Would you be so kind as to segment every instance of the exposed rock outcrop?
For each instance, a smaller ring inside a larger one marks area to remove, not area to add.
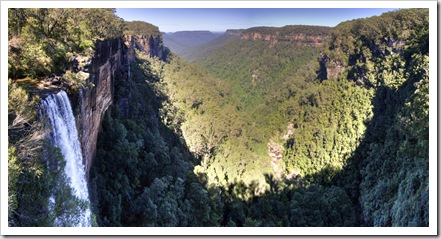
[[[166,60],[167,55],[168,53],[167,49],[163,45],[161,35],[152,35],[148,36],[142,35],[129,35],[125,37],[125,43],[128,48],[128,55],[130,60],[134,58],[135,54],[135,49],[143,52],[147,54],[151,57],[157,57],[161,60]]]
[[[228,29],[225,33],[225,35],[236,36],[240,36],[242,31],[244,30],[238,29]]]
[[[285,35],[278,32],[274,34],[263,34],[259,32],[249,32],[245,33],[240,34],[241,39],[261,40],[270,42],[272,46],[280,42],[290,42],[299,45],[320,46],[324,43],[326,39],[330,38],[330,36],[311,35],[303,33],[293,33]]]
[[[325,54],[322,54],[322,55],[319,61],[320,61],[320,70],[318,73],[319,79],[322,80],[337,78],[340,74],[341,73],[346,69],[344,65],[339,61],[331,59]]]
[[[77,119],[77,124],[84,162],[86,167],[86,174],[88,175],[91,164],[96,152],[96,144],[99,130],[104,113],[113,102],[114,86],[114,82],[117,78],[122,80],[126,74],[126,54],[127,50],[121,38],[110,40],[98,41],[95,46],[95,52],[88,70],[90,74],[87,84],[93,87],[85,89],[80,91],[80,110]]]
[[[342,72],[345,70],[345,67],[341,64],[338,62],[334,62],[334,61],[330,63],[328,62],[326,66],[326,71],[327,79],[333,79],[337,78],[340,74]]]
[[[268,154],[271,159],[271,165],[273,170],[274,176],[275,179],[279,180],[286,179],[290,180],[297,177],[302,175],[298,172],[299,171],[293,170],[288,174],[285,173],[282,166],[284,147],[278,143],[272,140],[271,139],[267,145],[267,150]],[[284,141],[288,140],[291,135],[294,134],[294,124],[290,123],[287,128],[287,131],[281,135],[281,139],[286,140]]]
[[[98,41],[95,45],[95,51],[92,60],[84,70],[90,73],[86,83],[87,87],[79,91],[80,97],[80,109],[77,118],[77,125],[83,156],[84,163],[86,167],[86,174],[89,175],[89,170],[96,153],[96,146],[98,134],[101,126],[102,117],[110,105],[114,103],[114,84],[115,80],[129,80],[129,63],[135,56],[135,49],[148,54],[152,57],[157,57],[165,61],[167,54],[167,50],[163,47],[161,36],[148,36],[139,35],[135,36],[126,36],[124,39],[120,38],[102,41]],[[123,113],[128,116],[128,107],[129,103],[127,98],[122,98],[117,104],[124,108]]]
[[[334,46],[333,45],[334,51],[341,51],[340,55],[339,59],[335,57],[333,58],[323,53],[320,59],[319,58],[320,64],[319,79],[324,80],[338,77],[343,72],[348,68],[355,72],[357,76],[353,78],[357,85],[363,85],[367,83],[369,78],[368,73],[364,65],[361,67],[356,65],[354,59],[358,59],[365,64],[373,55],[377,57],[384,57],[388,55],[398,54],[402,54],[403,50],[407,43],[402,39],[397,39],[389,37],[385,37],[385,38],[367,42],[365,52],[355,52],[352,50],[342,50],[346,47]],[[346,55],[346,59],[340,56],[342,55]]]
[[[252,40],[257,40],[268,41],[272,46],[280,42],[287,42],[296,45],[321,46],[327,39],[331,38],[330,27],[309,26],[301,25],[288,25],[290,26],[278,27],[256,27],[240,31],[240,35],[241,39]]]

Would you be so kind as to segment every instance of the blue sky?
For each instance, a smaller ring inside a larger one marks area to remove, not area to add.
[[[127,21],[139,20],[148,22],[159,27],[160,31],[167,32],[171,32],[187,30],[199,30],[222,31],[229,29],[243,29],[258,26],[274,26],[278,27],[288,25],[310,25],[335,26],[343,21],[359,18],[363,18],[381,14],[393,10],[392,8],[117,8],[117,15]]]

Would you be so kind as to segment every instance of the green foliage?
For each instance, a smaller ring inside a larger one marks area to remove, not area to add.
[[[37,114],[39,98],[31,95],[9,79],[8,84],[8,196],[8,225],[13,226],[22,226],[26,227],[39,226],[71,226],[77,224],[79,219],[76,215],[88,205],[75,197],[73,191],[68,184],[68,179],[64,173],[65,162],[58,148],[51,146],[45,138],[47,130],[42,125],[42,121]]]
[[[99,224],[109,226],[356,226],[422,226],[428,224],[428,50],[425,10],[405,10],[388,13],[383,16],[342,23],[334,30],[332,39],[325,51],[330,64],[339,64],[346,69],[338,78],[318,82],[320,48],[295,46],[282,42],[272,45],[268,42],[231,39],[213,47],[197,62],[199,66],[192,65],[172,55],[167,63],[139,55],[131,65],[133,81],[116,83],[116,101],[129,100],[129,109],[118,103],[112,107],[105,120],[99,142],[96,164],[92,168],[92,189]],[[270,138],[283,146],[282,178],[275,178],[266,146]],[[278,138],[291,122],[293,131],[283,139]],[[259,31],[274,31],[262,27]]]
[[[95,40],[120,37],[122,34],[122,20],[116,16],[114,9],[75,9],[53,8],[41,8],[33,9],[25,8],[23,9],[8,9],[8,26],[10,31],[8,36],[10,52],[8,56],[8,67],[9,77],[13,79],[22,78],[28,76],[33,78],[47,76],[51,74],[62,74],[69,65],[69,58],[74,54],[86,52],[90,56]]]
[[[327,36],[332,29],[332,39],[322,48],[307,46],[281,41],[274,43],[226,37],[205,46],[195,66],[171,54],[166,63],[136,51],[136,57],[130,62],[131,76],[129,80],[115,79],[114,103],[106,113],[98,139],[96,159],[91,167],[89,189],[96,224],[100,226],[428,226],[428,130],[429,103],[428,12],[424,9],[406,9],[387,13],[381,16],[344,22],[333,29],[302,26],[289,26],[282,28],[254,28],[243,31],[282,36],[297,33]],[[64,162],[58,149],[47,146],[43,140],[44,131],[37,119],[38,98],[29,94],[12,81],[8,81],[8,190],[8,223],[13,226],[32,226],[69,225],[77,221],[76,212],[87,205],[74,197],[63,173]],[[121,36],[121,21],[111,9],[9,9],[9,73],[15,78],[26,76],[38,77],[65,69],[68,58],[91,47],[95,39]],[[161,35],[155,26],[141,22],[125,23],[125,34]],[[337,78],[320,81],[320,53],[327,58],[326,67],[342,66],[345,70]],[[63,78],[75,86],[81,84],[83,76],[67,70]],[[281,152],[277,160],[269,156],[269,143],[280,146]]]
[[[410,65],[406,67],[409,77],[405,83],[395,91],[383,89],[389,98],[398,100],[391,102],[391,106],[385,109],[383,114],[389,117],[377,118],[373,120],[373,130],[384,130],[379,138],[374,141],[369,141],[368,155],[365,161],[365,167],[362,174],[360,202],[364,210],[365,224],[377,226],[428,226],[428,195],[429,143],[428,139],[429,134],[428,115],[429,109],[428,100],[428,57],[423,55],[413,55]],[[381,120],[381,127],[374,124]],[[379,200],[383,203],[378,204]]]
[[[203,44],[189,48],[185,53],[174,52],[184,59],[193,62],[208,56],[217,50],[217,48],[229,42],[230,41],[236,40],[240,37],[239,36],[231,35],[225,33],[204,44]]]
[[[67,70],[63,76],[63,80],[70,86],[70,90],[77,91],[80,87],[84,87],[86,82],[86,80],[89,76],[88,74],[81,71],[80,71],[76,73],[70,70]]]
[[[225,43],[198,60],[198,64],[205,67],[215,78],[193,73],[204,71],[186,66],[176,57],[164,69],[167,92],[177,109],[183,111],[184,118],[179,120],[184,137],[191,150],[201,156],[203,163],[194,170],[198,173],[206,174],[209,184],[222,186],[228,195],[247,201],[263,192],[267,192],[268,188],[258,186],[264,179],[258,176],[272,172],[268,165],[266,142],[291,121],[295,128],[286,142],[283,161],[286,174],[300,174],[303,185],[321,184],[326,185],[342,185],[348,194],[339,192],[337,198],[345,201],[338,212],[346,211],[361,196],[362,200],[373,202],[382,194],[378,190],[373,194],[365,182],[375,170],[364,166],[366,162],[375,161],[371,158],[385,159],[383,156],[367,153],[365,144],[381,139],[388,128],[394,128],[395,123],[384,123],[384,119],[392,119],[399,108],[397,103],[405,100],[408,94],[402,94],[400,89],[409,85],[410,67],[421,73],[428,69],[409,62],[412,58],[423,59],[414,54],[410,59],[408,52],[427,51],[425,42],[414,38],[427,39],[424,22],[410,23],[408,35],[397,35],[392,31],[382,35],[370,32],[375,26],[371,19],[341,24],[335,31],[326,53],[334,61],[348,69],[338,78],[317,83],[318,66],[314,61],[315,48],[299,47],[279,43],[271,47],[266,42],[236,40]],[[394,212],[395,217],[407,215],[400,223],[412,221],[411,225],[420,225],[425,219],[412,217],[403,212],[413,203],[405,199],[405,192],[415,198],[426,194],[421,189],[410,191],[405,188],[411,183],[402,183],[400,187],[401,193],[391,192],[392,197],[385,196],[383,207]],[[356,225],[358,218],[343,219],[351,209],[331,223],[319,213],[309,221],[295,214],[304,225]],[[267,224],[259,217],[253,218],[243,214],[230,217],[226,222],[230,225],[274,225],[274,220]],[[367,225],[370,217],[387,217],[383,212],[366,203],[362,207]],[[420,115],[421,120],[417,120],[416,111],[428,112],[428,105],[410,113],[412,120],[401,117],[402,123],[418,122],[422,125],[428,122],[426,115]],[[419,173],[408,175],[406,180],[424,180],[424,166]],[[398,179],[379,183],[398,190]],[[391,18],[400,18],[405,12],[395,12],[384,16],[386,22]],[[425,105],[428,99],[419,95],[415,99]],[[396,206],[391,210],[392,201],[400,202],[403,208]],[[424,200],[419,209],[425,216]],[[419,83],[421,90],[427,90],[425,83]],[[397,34],[404,23],[394,28]],[[418,18],[424,19],[424,14],[417,13]],[[422,136],[427,129],[420,126]],[[211,106],[212,99],[216,99],[217,104]],[[392,163],[394,157],[390,155],[388,163]],[[257,31],[276,30],[261,28]],[[400,147],[408,149],[407,143]],[[224,120],[224,114],[231,120]],[[244,182],[245,188],[238,187]],[[401,130],[412,128],[403,126]],[[210,144],[210,139],[218,139]],[[373,200],[369,195],[377,195]],[[406,46],[405,41],[413,42]],[[392,170],[398,168],[387,166]]]
[[[211,41],[212,41],[220,35],[207,31],[181,31],[177,32],[171,33],[166,33],[162,35],[164,44],[167,47],[174,53],[187,60],[190,60],[192,55],[197,51],[199,51],[194,48],[200,49],[200,47],[206,44],[211,45]]]
[[[285,145],[284,163],[287,171],[297,171],[309,181],[322,184],[331,182],[334,175],[333,171],[340,171],[346,164],[348,159],[358,146],[364,135],[366,128],[366,124],[371,118],[373,114],[370,102],[373,96],[373,90],[356,86],[355,84],[344,80],[333,79],[318,83],[312,82],[305,87],[306,91],[302,91],[295,97],[298,102],[293,102],[295,111],[293,115],[294,131]]]
[[[332,39],[326,51],[332,62],[342,65],[347,69],[339,78],[318,83],[314,81],[314,71],[318,71],[311,63],[306,64],[312,73],[303,78],[289,71],[292,75],[284,75],[284,67],[289,66],[289,61],[277,64],[280,52],[289,52],[288,57],[295,54],[287,50],[274,45],[275,53],[265,47],[265,42],[251,42],[233,41],[220,47],[198,62],[218,78],[223,79],[229,84],[228,104],[236,106],[239,116],[244,111],[247,115],[240,119],[243,123],[239,136],[226,138],[202,164],[197,172],[206,172],[210,182],[220,183],[223,187],[245,181],[248,188],[253,184],[245,172],[251,172],[254,164],[248,159],[257,158],[245,152],[259,152],[248,139],[253,139],[257,142],[264,142],[286,122],[291,121],[295,127],[293,133],[286,142],[283,161],[287,173],[300,172],[304,184],[342,185],[352,200],[346,198],[347,206],[360,200],[363,219],[362,225],[388,226],[393,225],[427,225],[427,213],[428,105],[428,81],[424,76],[427,72],[428,53],[427,10],[412,9],[387,13],[382,16],[343,23],[334,30]],[[261,221],[245,216],[240,221],[228,220],[231,225],[263,225]],[[234,186],[230,193],[244,200],[250,200],[249,188],[242,190]],[[267,94],[277,88],[272,83],[282,89],[272,105]],[[281,110],[267,112],[263,104]],[[323,218],[314,218],[315,225],[322,225]],[[267,73],[276,68],[280,78]],[[265,60],[265,64],[254,65],[260,58]],[[276,120],[272,125],[265,114]],[[253,132],[259,132],[263,139],[254,136]],[[253,117],[253,110],[258,110],[258,117]],[[247,131],[246,125],[254,127],[252,131]],[[286,78],[294,80],[286,85]],[[294,66],[306,66],[295,62]],[[408,174],[406,169],[414,169]],[[257,174],[253,170],[254,180]]]
[[[365,137],[355,152],[348,160],[348,166],[339,176],[337,183],[346,187],[353,200],[359,200],[363,218],[362,225],[373,226],[428,226],[428,115],[429,111],[428,86],[428,9],[407,9],[392,12],[376,17],[345,22],[336,27],[329,49],[329,57],[342,62],[348,71],[347,78],[360,84],[364,84],[375,89],[375,94],[370,103],[373,107],[373,117],[366,126]],[[349,58],[341,57],[345,55]]]
[[[136,57],[131,63],[131,76],[130,81],[115,80],[115,105],[111,106],[104,119],[102,131],[98,138],[97,153],[96,158],[90,172],[91,182],[90,190],[93,211],[98,215],[97,222],[99,226],[211,226],[218,225],[222,214],[220,196],[208,190],[196,180],[191,168],[196,161],[185,146],[177,133],[168,120],[174,114],[165,111],[170,109],[161,110],[162,106],[170,104],[167,98],[154,86],[161,74],[163,63],[157,59],[146,57],[139,52]],[[127,106],[118,102],[129,101]]]
[[[335,187],[325,188],[313,186],[298,192],[293,192],[292,199],[289,206],[289,210],[290,226],[300,227],[301,226],[316,226],[320,227],[327,226],[334,226],[349,227],[355,225],[355,217],[354,209],[346,193],[341,188]]]
[[[161,35],[158,27],[148,23],[141,21],[133,21],[129,22],[128,21],[124,22],[124,35],[137,35],[152,36],[156,36]]]
[[[20,173],[20,165],[18,165],[17,161],[17,157],[15,151],[15,147],[11,146],[8,146],[8,220],[10,226],[11,224],[11,218],[13,217],[13,213],[11,213],[18,209],[16,208],[18,207],[17,194],[16,184],[17,184]]]
[[[332,28],[330,27],[319,26],[297,25],[287,25],[289,26],[279,27],[253,27],[242,31],[243,34],[254,33],[266,34],[270,35],[277,36],[283,39],[286,36],[296,34],[301,34],[319,36],[329,36]]]
[[[358,19],[341,23],[333,29],[333,36],[328,48],[325,52],[331,60],[331,62],[338,62],[343,65],[349,67],[348,76],[353,80],[362,82],[376,86],[384,84],[388,86],[397,88],[404,80],[396,81],[397,78],[403,78],[400,71],[396,71],[403,66],[403,61],[400,61],[402,53],[411,55],[406,56],[407,60],[418,48],[427,54],[428,50],[428,27],[428,9],[404,9],[402,10],[389,12],[381,15],[364,19]],[[394,85],[390,85],[392,80]]]
[[[224,218],[220,226],[228,226],[269,227],[282,226],[287,227],[294,226],[298,227],[309,226],[356,226],[355,209],[346,193],[341,187],[326,187],[318,186],[302,187],[293,181],[286,181],[285,184],[278,184],[273,177],[265,174],[265,179],[271,187],[266,193],[259,196],[254,196],[249,200],[245,201],[233,196],[225,200],[224,205]],[[258,184],[246,185],[240,182],[233,186],[239,191],[252,189]]]
[[[28,126],[30,122],[34,122],[37,114],[36,110],[39,100],[39,96],[31,96],[21,87],[16,83],[14,83],[10,80],[8,80],[8,123],[9,137],[15,141],[19,141],[16,139],[14,139],[16,135],[21,136],[22,129]]]
[[[265,182],[263,175],[272,171],[266,145],[268,141],[277,131],[281,131],[288,122],[290,117],[287,113],[289,104],[285,104],[287,99],[297,91],[300,85],[304,84],[302,75],[308,76],[310,80],[315,80],[314,74],[317,67],[315,61],[318,57],[318,48],[294,46],[287,43],[280,43],[272,46],[267,42],[242,40],[236,39],[221,45],[205,58],[201,58],[198,62],[201,66],[205,66],[210,73],[184,62],[176,56],[172,58],[169,65],[164,66],[165,94],[170,96],[173,104],[184,115],[183,119],[178,120],[182,126],[182,133],[191,151],[200,156],[202,160],[202,171],[206,172],[210,183],[215,184],[219,183],[224,187],[234,182],[242,180],[248,184],[257,179],[262,183],[260,191],[265,191],[264,186]]]

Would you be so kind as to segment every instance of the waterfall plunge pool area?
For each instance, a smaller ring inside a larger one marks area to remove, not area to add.
[[[55,146],[59,148],[66,162],[66,165],[64,171],[68,179],[68,184],[73,190],[75,196],[79,199],[89,203],[89,196],[84,164],[75,121],[69,99],[65,91],[62,90],[57,93],[47,96],[42,102],[43,111],[48,120],[51,130],[49,137],[50,142]],[[66,215],[66,218],[78,218],[73,225],[67,225],[72,226],[87,227],[91,227],[91,212],[89,206],[84,210],[80,210],[80,215]],[[65,226],[67,222],[62,218],[56,218],[54,226]],[[50,205],[54,205],[57,199],[53,196],[50,199]]]

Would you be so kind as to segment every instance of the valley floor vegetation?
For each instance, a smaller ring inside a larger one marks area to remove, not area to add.
[[[162,60],[138,49],[130,63],[130,76],[128,80],[115,79],[114,103],[106,112],[98,138],[96,155],[89,176],[89,193],[95,226],[305,226],[318,227],[341,226],[429,226],[429,176],[429,86],[428,9],[402,9],[374,17],[343,22],[333,28],[314,27],[254,28],[244,31],[280,36],[289,35],[295,30],[307,35],[330,36],[318,44],[295,43],[279,38],[276,43],[260,39],[242,39],[238,36],[220,36],[212,46],[208,42],[198,47],[192,63],[169,51]],[[8,142],[8,204],[9,226],[49,226],[56,215],[75,213],[73,205],[81,204],[66,187],[62,159],[56,149],[44,143],[42,120],[38,116],[39,95],[33,93],[38,83],[51,74],[62,74],[73,97],[76,88],[88,87],[75,77],[68,77],[70,57],[76,54],[90,55],[95,40],[134,35],[161,35],[156,27],[143,22],[127,23],[117,17],[113,9],[9,9],[9,27]],[[47,206],[51,190],[56,187],[71,203],[55,212],[49,212]],[[44,161],[43,148],[53,156],[48,164]]]

